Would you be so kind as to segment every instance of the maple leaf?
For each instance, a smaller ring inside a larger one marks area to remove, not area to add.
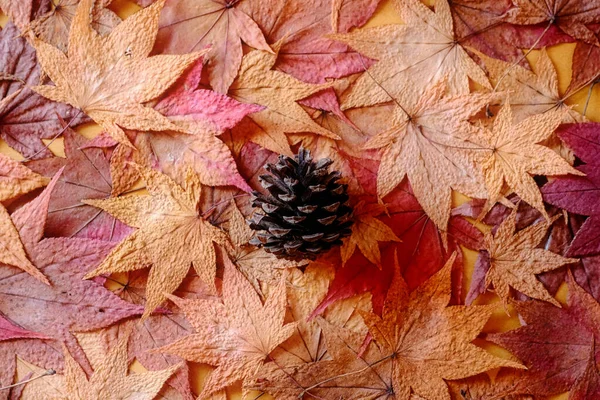
[[[138,373],[128,373],[129,365],[127,354],[127,343],[129,339],[130,329],[109,349],[105,349],[105,343],[97,336],[102,336],[102,332],[93,334],[94,338],[86,338],[87,343],[86,352],[92,360],[94,372],[89,379],[78,363],[73,358],[64,347],[65,368],[64,375],[54,376],[42,380],[44,385],[57,388],[54,393],[43,390],[36,393],[31,393],[31,400],[84,400],[107,399],[140,400],[151,400],[155,398],[167,379],[176,371],[179,366],[174,366],[163,370]]]
[[[52,10],[39,16],[31,22],[30,28],[38,38],[56,47],[64,53],[67,49],[67,45],[70,27],[80,0],[59,0],[54,3]],[[94,0],[93,7],[91,14],[92,27],[101,35],[106,35],[116,26],[121,22],[121,19],[113,12],[106,8],[113,0]]]
[[[577,262],[578,259],[566,258],[546,250],[535,247],[545,238],[549,224],[541,222],[531,225],[515,233],[516,215],[516,209],[498,228],[495,234],[489,233],[485,236],[485,246],[489,254],[489,258],[483,262],[489,263],[485,280],[485,287],[493,284],[497,295],[506,303],[511,294],[509,286],[530,297],[550,302],[557,306],[561,305],[545,290],[541,282],[536,279],[535,275],[558,268],[563,265]]]
[[[211,288],[215,288],[216,265],[214,243],[227,247],[228,243],[226,234],[206,221],[199,212],[197,207],[201,192],[201,185],[196,175],[188,168],[183,188],[166,175],[140,166],[139,171],[150,195],[121,197],[102,200],[86,200],[85,203],[102,209],[137,230],[117,245],[99,267],[85,276],[89,278],[103,274],[133,271],[151,266],[148,284],[144,318],[166,299],[165,293],[172,293],[181,283],[192,265],[204,282]]]
[[[109,158],[101,149],[84,147],[90,142],[73,130],[67,128],[63,134],[66,158],[54,157],[46,159],[31,161],[25,164],[34,171],[49,177],[53,176],[62,168],[62,172],[50,199],[50,208],[46,222],[45,233],[50,236],[79,237],[104,240],[117,241],[123,238],[128,233],[128,228],[109,215],[89,205],[82,203],[83,199],[104,199],[110,197],[112,190],[112,184],[109,172]]]
[[[0,315],[0,341],[3,341],[15,339],[25,339],[30,338],[43,339],[48,339],[47,337],[41,334],[27,330],[13,324],[11,321]]]
[[[0,33],[0,42],[4,55],[0,61],[0,137],[12,147],[28,158],[48,157],[52,154],[45,146],[41,139],[49,139],[57,135],[61,130],[60,117],[65,119],[72,114],[72,108],[66,105],[56,103],[45,98],[32,91],[30,87],[39,83],[41,73],[36,57],[35,51],[19,33],[14,24],[9,22]],[[80,118],[73,122],[83,122]]]
[[[516,356],[527,366],[527,370],[519,378],[511,392],[541,396],[549,396],[573,389],[577,381],[586,371],[593,342],[598,340],[598,318],[600,306],[593,298],[574,282],[572,276],[567,276],[568,290],[567,305],[560,308],[538,301],[514,302],[514,307],[524,322],[520,328],[507,332],[488,335],[488,339],[504,347]]]
[[[133,324],[133,330],[130,337],[128,350],[130,359],[134,358],[147,368],[158,369],[169,368],[176,365],[180,365],[176,372],[168,379],[165,387],[167,391],[177,391],[173,398],[193,399],[190,384],[190,372],[187,364],[183,363],[181,358],[172,355],[152,353],[150,350],[166,345],[191,333],[193,329],[179,309],[169,304],[164,307],[167,312],[154,313],[146,319]],[[117,286],[115,293],[123,299],[131,303],[142,305],[146,303],[147,274],[143,271],[133,271],[122,277],[115,279]],[[189,274],[174,294],[179,297],[193,299],[199,299],[208,298],[205,284],[194,274]],[[109,328],[116,329],[119,334],[124,330],[128,329],[128,322]],[[110,344],[115,340],[109,340]]]
[[[148,57],[153,44],[159,16],[164,0],[140,11],[114,28],[108,36],[102,37],[92,29],[89,12],[93,0],[82,0],[79,4],[69,32],[68,55],[51,45],[40,40],[34,41],[40,63],[55,85],[34,86],[33,90],[48,98],[69,104],[83,111],[120,143],[131,144],[122,128],[141,130],[180,130],[155,110],[140,104],[154,99],[170,87],[189,65],[201,56],[202,52],[183,55],[164,55]]]
[[[155,50],[164,53],[186,53],[211,46],[207,54],[209,77],[211,85],[217,92],[226,93],[238,73],[242,60],[242,41],[248,45],[256,49],[272,52],[264,37],[260,28],[242,9],[241,4],[248,1],[230,0],[205,0],[190,2],[174,0],[167,2],[160,19],[159,28]]]
[[[42,239],[44,225],[51,193],[58,180],[56,175],[48,186],[36,199],[17,210],[11,217],[32,263],[38,271],[46,276],[51,285],[46,285],[20,270],[2,264],[0,270],[0,313],[18,326],[31,331],[44,333],[52,341],[32,341],[28,340],[2,343],[0,347],[4,360],[14,360],[2,364],[0,371],[3,380],[13,378],[15,354],[38,365],[59,370],[63,367],[62,355],[56,341],[65,343],[69,351],[86,370],[90,369],[84,354],[72,332],[89,331],[106,327],[122,319],[141,313],[142,308],[121,300],[97,282],[81,280],[85,271],[98,264],[109,251],[113,243],[87,239],[53,238]]]
[[[514,2],[517,7],[514,12],[508,13],[505,17],[505,21],[516,24],[529,25],[547,22],[549,27],[553,25],[575,39],[598,45],[598,40],[594,34],[586,25],[600,22],[600,5],[596,1],[592,1],[583,3],[575,0],[515,0]]]
[[[20,163],[3,154],[0,154],[0,202],[22,195],[36,189],[44,186],[48,184],[49,179],[35,173]]]
[[[36,18],[40,15],[48,11],[50,7],[50,2],[43,0],[0,0],[0,8],[11,20],[11,22],[15,24],[21,32],[28,32],[30,21]]]
[[[584,373],[577,380],[573,386],[569,398],[571,400],[584,400],[593,398],[597,398],[600,394],[600,374],[597,367],[595,359],[596,357],[595,342],[593,342],[588,361],[587,367]]]
[[[377,204],[371,204],[367,205],[364,201],[361,201],[353,207],[354,223],[352,226],[352,233],[350,237],[346,239],[340,250],[343,265],[349,260],[357,246],[361,252],[371,263],[376,265],[381,268],[381,256],[378,243],[381,241],[400,241],[391,228],[375,217],[382,214],[386,211],[384,206]]]
[[[492,313],[491,306],[447,306],[451,296],[451,288],[450,277],[454,256],[452,256],[443,268],[409,295],[408,289],[401,277],[397,262],[395,277],[387,296],[381,317],[374,314],[363,313],[363,317],[374,339],[388,357],[388,362],[392,364],[392,376],[393,390],[397,399],[409,399],[412,393],[428,398],[441,399],[451,399],[445,380],[462,379],[500,366],[516,368],[523,368],[519,363],[495,357],[471,343],[477,336]]]
[[[327,348],[327,352],[333,360],[318,360],[303,365],[286,368],[282,368],[272,363],[266,364],[257,380],[256,389],[264,391],[280,399],[319,398],[355,398],[359,399],[374,398],[395,398],[392,380],[392,365],[388,361],[389,357],[374,343],[369,344],[366,350],[361,349],[364,341],[364,335],[343,327],[337,326],[319,318],[318,325],[323,332]]]
[[[575,48],[572,59],[572,68],[571,79],[568,87],[565,93],[575,93],[587,85],[596,81],[600,76],[600,74],[598,66],[600,62],[600,51],[599,46],[580,41],[579,41]],[[587,27],[593,30],[597,38],[600,31],[600,24],[597,24]]]
[[[297,102],[313,94],[332,86],[330,83],[310,85],[280,71],[272,70],[278,55],[263,51],[254,50],[243,57],[238,77],[230,87],[229,95],[242,103],[255,104],[266,107],[261,111],[252,114],[246,118],[250,120],[244,126],[243,122],[235,129],[234,133],[245,140],[250,140],[261,146],[278,153],[292,155],[285,133],[306,132],[311,132],[335,139],[340,139],[335,134],[315,123]],[[280,44],[276,44],[272,46],[277,53]]]
[[[223,302],[202,300],[189,300],[170,297],[184,312],[187,318],[194,327],[195,333],[157,350],[176,355],[190,361],[210,364],[217,367],[206,380],[200,399],[208,398],[212,394],[221,390],[232,383],[241,380],[245,383],[252,379],[264,360],[273,349],[288,338],[294,330],[296,323],[284,324],[285,304],[285,283],[283,279],[273,288],[263,305],[253,288],[235,268],[233,264],[225,257],[225,269],[223,283]]]
[[[318,0],[271,0],[269,4],[269,11],[265,12],[258,1],[241,1],[240,6],[262,29],[269,43],[276,43],[282,41],[275,66],[278,69],[306,82],[323,83],[329,78],[338,78],[361,71],[372,63],[343,44],[325,36],[331,33],[347,32],[367,22],[375,10],[380,0],[364,0],[340,1]]]
[[[447,77],[449,81],[447,91],[452,95],[463,95],[469,93],[469,78],[487,88],[491,88],[483,70],[472,60],[463,48],[454,38],[452,18],[447,0],[434,0],[435,13],[418,0],[395,0],[394,5],[405,25],[394,24],[365,29],[360,29],[348,34],[331,35],[331,37],[346,43],[359,52],[379,61],[368,69],[366,74],[361,75],[348,92],[344,93],[342,99],[343,109],[377,104],[390,101],[390,96],[397,98],[408,90],[423,89],[431,84]]]
[[[469,136],[475,135],[478,129],[466,120],[479,110],[491,99],[490,95],[480,94],[473,94],[448,98],[444,96],[447,86],[442,80],[421,94],[411,90],[403,93],[392,116],[392,127],[371,139],[365,146],[366,149],[384,149],[377,177],[377,195],[382,198],[389,193],[407,176],[413,190],[420,203],[439,229],[446,231],[450,212],[452,188],[471,197],[481,198],[486,196],[480,173],[475,169],[470,152],[478,146],[469,141]]]
[[[478,163],[483,173],[485,183],[488,189],[488,197],[490,206],[501,199],[504,185],[537,210],[548,219],[547,213],[542,202],[542,196],[534,180],[531,175],[564,175],[568,174],[581,175],[581,173],[569,165],[566,161],[553,151],[539,143],[549,138],[564,119],[564,112],[555,110],[529,117],[517,124],[513,123],[511,105],[507,103],[501,109],[493,123],[491,130],[476,131],[470,140],[480,145],[481,149],[477,151]]]
[[[544,48],[540,54],[533,71],[517,65],[512,65],[506,62],[488,57],[484,55],[479,55],[483,61],[490,76],[490,80],[497,91],[509,93],[511,110],[513,115],[514,122],[517,123],[528,117],[554,110],[560,110],[564,112],[563,122],[582,122],[586,119],[580,114],[565,104],[566,96],[561,96],[558,87],[558,78],[556,70]]]
[[[597,158],[594,151],[600,148],[600,124],[594,123],[585,124],[570,124],[560,128],[558,135],[575,153],[586,164],[578,167],[579,171],[583,172],[586,176],[570,177],[560,177],[544,186],[542,190],[544,196],[544,200],[551,204],[577,214],[589,216],[576,235],[569,247],[568,256],[588,256],[600,253],[600,238],[597,233],[600,226],[600,218],[598,218],[597,203],[600,192],[599,186],[600,182],[600,177]]]
[[[276,284],[282,277],[285,269],[292,268],[300,263],[293,261],[284,259],[280,259],[271,253],[267,253],[264,249],[249,244],[249,240],[254,236],[254,231],[247,225],[246,220],[237,206],[234,200],[231,200],[229,209],[228,232],[231,242],[233,245],[229,250],[229,256],[239,270],[248,280],[259,294],[263,294],[262,285],[267,285]]]

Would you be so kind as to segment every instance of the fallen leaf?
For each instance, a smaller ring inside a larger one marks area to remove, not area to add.
[[[3,341],[15,339],[29,339],[33,338],[38,339],[48,339],[47,337],[41,334],[34,332],[29,331],[13,324],[10,320],[6,319],[4,316],[0,316],[0,341]]]
[[[491,130],[478,131],[470,139],[482,147],[476,154],[488,191],[489,207],[501,200],[505,185],[511,191],[515,193],[523,200],[539,211],[548,219],[542,200],[542,196],[532,175],[564,175],[568,174],[581,175],[581,173],[569,165],[566,161],[553,151],[539,143],[549,138],[564,119],[565,114],[561,111],[554,110],[532,116],[516,124],[513,123],[511,105],[507,103],[503,106],[493,123]]]
[[[249,382],[272,350],[290,336],[296,327],[293,323],[284,325],[285,303],[285,285],[283,280],[273,289],[263,305],[253,288],[235,268],[233,264],[225,256],[225,270],[223,284],[223,301],[189,300],[170,297],[184,312],[187,318],[194,327],[195,333],[159,349],[159,351],[179,356],[190,361],[210,364],[217,367],[206,380],[199,398],[204,399],[237,381]]]
[[[66,158],[56,157],[31,161],[25,164],[34,171],[48,177],[54,176],[59,170],[63,171],[51,195],[49,209],[45,229],[46,235],[56,237],[78,237],[111,241],[119,241],[130,232],[128,228],[108,214],[82,202],[86,199],[105,199],[111,197],[112,183],[109,170],[109,157],[102,149],[94,148],[83,148],[90,142],[68,127],[63,134]]]
[[[376,265],[381,268],[381,256],[379,246],[379,241],[401,241],[394,233],[391,228],[380,220],[375,217],[386,212],[385,207],[378,204],[372,204],[366,205],[363,200],[353,207],[354,222],[351,236],[346,239],[340,250],[342,258],[342,266],[349,260],[357,247],[361,252],[371,263]]]
[[[598,317],[600,310],[598,303],[573,281],[572,277],[567,277],[568,290],[567,305],[559,308],[545,302],[538,301],[516,302],[513,305],[525,324],[519,328],[508,332],[488,335],[488,339],[506,348],[521,360],[527,368],[513,389],[512,393],[528,394],[539,396],[548,396],[571,390],[580,376],[585,373],[593,341],[598,341]]]
[[[548,28],[554,25],[561,30],[575,39],[598,45],[598,40],[594,34],[586,25],[600,22],[600,7],[596,1],[582,3],[578,1],[570,0],[515,0],[514,2],[517,7],[514,12],[506,14],[505,21],[516,24],[529,25],[543,23],[547,23]]]
[[[496,294],[506,303],[510,295],[510,287],[530,297],[550,302],[557,306],[561,306],[546,290],[540,281],[536,279],[535,275],[555,269],[563,265],[577,262],[578,259],[566,258],[546,250],[535,247],[545,238],[549,224],[544,222],[538,222],[515,233],[516,209],[499,227],[495,234],[489,233],[485,235],[485,246],[489,255],[489,259],[483,262],[489,262],[489,267],[485,279],[485,287],[493,284]]]
[[[2,76],[0,83],[0,137],[8,144],[27,158],[40,158],[52,156],[50,152],[41,139],[50,139],[58,135],[62,129],[61,118],[66,119],[73,116],[73,109],[66,105],[49,100],[32,91],[30,87],[40,83],[41,71],[37,63],[36,52],[19,33],[15,25],[9,22],[0,33],[0,45],[3,50],[3,56],[0,62],[0,74],[9,76]],[[83,122],[83,118],[77,118],[70,122],[76,124]]]
[[[572,70],[571,79],[568,87],[565,93],[576,93],[584,87],[591,83],[595,82],[600,76],[600,70],[598,66],[600,62],[600,50],[598,46],[581,41],[579,41],[575,48],[572,59]],[[592,29],[597,38],[600,31],[600,24],[596,24],[588,26],[588,29]]]
[[[207,57],[210,84],[217,92],[226,93],[238,73],[242,60],[242,42],[256,49],[265,51],[272,52],[264,37],[260,28],[245,11],[242,6],[243,3],[256,3],[256,1],[210,0],[203,0],[195,2],[172,0],[167,2],[162,12],[159,24],[159,28],[155,50],[162,53],[186,53],[210,47]]]
[[[440,81],[421,94],[412,90],[404,92],[398,99],[398,104],[390,118],[391,128],[375,136],[365,145],[365,149],[382,149],[382,156],[377,177],[377,195],[382,198],[389,193],[407,176],[415,195],[424,209],[442,232],[446,230],[450,213],[452,189],[456,190],[468,196],[479,198],[487,197],[481,174],[475,167],[471,153],[477,148],[477,144],[470,141],[470,137],[475,135],[479,129],[466,121],[492,99],[491,95],[473,94],[451,97],[444,96],[447,89],[446,81]]]
[[[67,349],[64,349],[65,369],[63,376],[52,376],[50,386],[60,386],[59,392],[49,393],[44,390],[35,393],[30,393],[31,397],[26,397],[32,400],[84,400],[107,399],[138,400],[151,400],[155,398],[167,379],[175,372],[178,366],[171,367],[163,370],[134,373],[128,373],[129,363],[127,356],[127,343],[129,336],[129,332],[120,337],[117,343],[111,349],[106,349],[102,340],[96,340],[87,346],[86,352],[96,352],[103,357],[94,360],[94,373],[88,378],[82,368],[73,358]],[[96,333],[95,336],[99,336],[103,333]]]
[[[92,29],[89,11],[93,0],[82,0],[79,4],[69,32],[68,55],[51,45],[40,40],[35,40],[34,45],[43,69],[56,85],[33,86],[34,91],[53,100],[67,103],[87,114],[118,142],[125,144],[130,143],[122,128],[138,130],[180,130],[156,111],[141,104],[156,98],[172,85],[188,66],[201,56],[202,52],[183,55],[164,55],[147,57],[151,50],[160,12],[165,0],[160,0],[153,5],[140,11],[114,28],[108,36],[102,37]]]
[[[12,379],[14,368],[15,354],[37,365],[62,371],[63,364],[60,346],[55,341],[64,343],[69,351],[86,370],[91,371],[86,359],[72,332],[89,331],[109,326],[122,319],[141,313],[142,308],[121,300],[97,282],[81,280],[85,272],[99,263],[108,253],[113,243],[87,239],[53,238],[42,239],[43,231],[51,192],[58,179],[58,175],[36,199],[22,207],[11,216],[17,230],[35,268],[46,276],[51,285],[44,284],[23,271],[4,265],[0,268],[0,313],[23,329],[42,333],[53,341],[23,341],[7,342],[0,345],[0,349],[6,356],[1,359],[14,361],[3,363],[0,369],[1,380]]]
[[[201,185],[196,175],[189,169],[184,176],[182,187],[166,175],[140,166],[139,171],[150,195],[120,197],[101,200],[86,200],[85,203],[102,209],[137,230],[116,246],[98,268],[86,275],[86,279],[103,274],[133,271],[151,266],[146,297],[144,319],[166,299],[166,294],[174,292],[183,280],[192,266],[209,288],[215,288],[216,265],[214,243],[227,247],[228,241],[226,234],[206,221],[197,208],[201,192]]]
[[[451,294],[450,276],[454,259],[453,255],[441,270],[410,294],[399,272],[399,265],[395,267],[396,273],[384,305],[382,317],[364,312],[363,317],[374,339],[387,357],[387,362],[392,364],[392,385],[396,399],[409,399],[412,393],[427,398],[450,399],[446,380],[462,379],[498,367],[523,368],[519,363],[498,358],[471,343],[477,336],[492,313],[491,306],[455,306],[447,307]]]
[[[24,194],[48,184],[49,179],[35,173],[20,163],[3,154],[0,154],[0,201],[4,201]]]
[[[240,102],[250,104],[257,104],[265,108],[248,116],[246,126],[242,122],[233,132],[242,139],[251,141],[277,153],[292,155],[285,133],[311,132],[335,139],[340,139],[335,134],[315,123],[297,102],[297,101],[330,87],[331,83],[319,84],[310,84],[300,81],[289,75],[272,69],[278,55],[263,51],[254,50],[243,57],[238,77],[230,87],[229,95]],[[279,44],[271,46],[276,52],[279,48]]]
[[[259,6],[260,2],[252,1],[242,1],[240,6],[261,28],[265,34],[268,43],[276,43],[282,41],[275,66],[279,70],[289,74],[305,82],[322,83],[331,78],[338,78],[362,71],[373,63],[343,44],[328,38],[326,34],[347,32],[366,23],[374,12],[380,0],[354,0],[350,1],[312,0],[271,0],[268,9]]]
[[[57,0],[50,11],[41,15],[31,22],[30,28],[38,38],[56,47],[61,51],[66,52],[70,27],[80,0]],[[122,21],[114,12],[106,8],[113,0],[94,0],[91,18],[93,29],[101,35],[106,35],[116,26]]]
[[[390,96],[397,99],[407,90],[421,91],[430,85],[442,79],[448,79],[448,93],[452,95],[464,95],[469,93],[469,78],[487,88],[491,88],[483,70],[472,60],[460,44],[455,42],[451,12],[446,0],[434,0],[435,13],[418,0],[395,0],[394,4],[404,25],[394,24],[356,30],[348,34],[339,34],[331,36],[367,56],[378,61],[364,74],[359,77],[350,90],[342,96],[342,109],[372,105],[391,101]]]

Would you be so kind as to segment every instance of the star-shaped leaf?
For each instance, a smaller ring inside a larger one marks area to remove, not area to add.
[[[297,102],[297,101],[330,87],[331,83],[319,84],[308,84],[280,71],[272,70],[277,58],[277,54],[255,50],[244,56],[238,77],[230,87],[229,96],[243,103],[263,105],[264,110],[251,114],[248,123],[239,125],[233,132],[241,138],[252,141],[274,152],[292,155],[285,133],[311,132],[335,139],[340,139],[335,134],[315,123]],[[272,46],[277,51],[279,44]]]
[[[553,151],[539,143],[549,138],[564,119],[565,115],[563,111],[554,110],[532,116],[516,124],[514,123],[510,104],[506,104],[502,108],[493,123],[491,130],[480,130],[470,140],[482,147],[477,151],[478,163],[482,171],[488,192],[489,206],[491,206],[502,198],[506,186],[523,200],[539,211],[548,219],[542,200],[542,196],[532,175],[564,175],[568,174],[581,175],[583,174],[569,165],[566,161]]]
[[[180,130],[157,111],[141,104],[156,98],[172,85],[190,64],[200,57],[202,53],[195,53],[184,55],[164,55],[148,57],[153,45],[159,14],[165,0],[161,0],[135,14],[114,28],[108,36],[102,37],[92,28],[90,14],[92,0],[82,0],[79,4],[69,32],[68,54],[41,40],[33,41],[43,69],[56,85],[34,86],[35,91],[50,99],[67,103],[83,111],[106,130],[111,136],[121,143],[130,144],[122,128],[141,130]]]
[[[210,46],[210,50],[207,54],[209,77],[211,85],[217,92],[226,93],[238,73],[242,60],[242,42],[256,49],[272,52],[264,37],[260,28],[247,14],[241,4],[256,2],[251,0],[203,0],[190,2],[173,0],[167,3],[161,15],[156,46],[157,51],[167,53],[184,53],[201,50]]]
[[[453,95],[469,94],[469,78],[487,88],[491,88],[483,70],[472,60],[463,48],[454,38],[452,18],[447,0],[434,0],[435,12],[428,8],[418,0],[395,0],[396,9],[405,25],[395,24],[357,30],[348,34],[331,35],[336,39],[348,44],[352,48],[369,57],[379,61],[368,69],[368,73],[361,75],[351,88],[342,98],[343,109],[371,105],[390,101],[390,94],[396,98],[407,90],[415,90],[411,86],[423,90],[429,85],[448,76],[448,92]]]
[[[263,305],[258,295],[246,279],[236,270],[234,265],[226,257],[223,285],[223,302],[206,300],[188,300],[170,297],[185,313],[187,318],[194,327],[195,333],[162,348],[158,351],[176,355],[191,361],[210,364],[217,367],[209,376],[198,398],[205,399],[236,381],[250,381],[267,356],[281,343],[291,335],[295,328],[295,323],[284,324],[285,306],[285,283],[282,279],[272,290]]]
[[[535,275],[556,269],[563,265],[577,262],[577,259],[567,258],[544,249],[537,248],[538,244],[542,241],[550,224],[543,222],[535,223],[515,233],[516,215],[516,208],[498,228],[495,234],[489,233],[485,236],[485,246],[490,256],[486,261],[489,265],[485,280],[486,286],[493,284],[496,293],[505,303],[510,296],[510,286],[529,297],[547,301],[559,307],[559,304],[546,290],[541,282],[537,280]]]
[[[0,154],[0,202],[16,197],[48,184],[49,179],[35,173],[20,163],[3,154]]]
[[[139,166],[139,171],[150,195],[120,197],[103,200],[87,200],[86,203],[100,208],[137,230],[122,241],[95,270],[87,274],[86,278],[117,272],[126,272],[151,267],[148,284],[144,318],[148,317],[151,312],[166,299],[165,294],[174,292],[183,280],[192,265],[204,282],[211,288],[215,288],[216,265],[214,243],[225,246],[229,243],[226,234],[206,221],[197,209],[201,191],[201,185],[197,176],[189,168],[183,178],[184,186],[180,186],[165,174]]]

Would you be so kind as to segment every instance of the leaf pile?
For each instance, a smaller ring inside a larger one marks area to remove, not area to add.
[[[110,0],[0,0],[0,8],[8,17],[0,35],[0,247],[0,400],[35,399],[228,399],[236,387],[243,398],[448,400],[545,399],[567,392],[570,400],[597,399],[600,395],[600,125],[586,112],[600,74],[600,2],[567,0],[389,0],[275,0],[265,3],[258,0],[138,0],[138,11],[122,20]],[[249,244],[254,233],[246,222],[254,216],[251,191],[265,192],[264,166],[304,148],[339,174],[348,191],[353,223],[351,236],[314,260],[289,261]],[[551,46],[571,42],[574,49],[570,85],[562,91]],[[364,26],[380,8],[403,23]],[[194,364],[205,364],[211,370],[197,389]],[[510,315],[514,330],[495,329],[501,314]],[[99,125],[98,135],[78,127],[91,121]],[[588,91],[586,105],[572,105]],[[470,199],[457,207],[459,194]],[[495,344],[506,351],[489,351]]]

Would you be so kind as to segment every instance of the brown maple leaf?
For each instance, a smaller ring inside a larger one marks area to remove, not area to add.
[[[342,263],[345,264],[353,254],[357,246],[362,254],[372,263],[381,268],[381,255],[379,245],[379,241],[401,241],[394,233],[390,227],[375,217],[385,213],[385,206],[378,204],[366,204],[365,201],[361,201],[353,207],[354,222],[351,236],[344,240],[341,250]]]
[[[176,290],[183,280],[192,266],[209,288],[215,288],[216,262],[213,242],[225,246],[229,245],[226,234],[206,221],[199,212],[197,207],[200,200],[201,186],[197,175],[188,169],[184,179],[184,185],[180,186],[169,177],[156,171],[141,167],[137,168],[145,183],[150,195],[121,197],[102,200],[87,200],[86,203],[100,208],[137,230],[122,241],[95,270],[87,274],[86,278],[109,273],[133,271],[151,266],[148,283],[144,317],[148,316],[156,307],[166,299],[165,295]]]
[[[264,298],[263,291],[263,286],[277,283],[283,275],[285,269],[296,267],[299,263],[294,261],[278,258],[274,255],[265,251],[264,248],[260,248],[250,245],[249,242],[255,232],[247,225],[246,220],[237,206],[234,200],[231,200],[229,209],[228,232],[231,241],[233,245],[230,249],[229,254],[231,259],[253,286],[256,291]]]
[[[489,269],[486,276],[486,286],[493,285],[498,296],[505,302],[510,298],[510,286],[530,297],[550,302],[557,306],[561,305],[547,291],[535,275],[559,268],[563,265],[577,262],[577,259],[567,258],[543,249],[537,248],[538,244],[543,240],[549,227],[549,223],[539,222],[531,225],[515,233],[516,219],[516,207],[511,214],[498,228],[494,235],[490,232],[485,235],[484,241],[485,247],[489,253]]]
[[[469,139],[474,143],[481,145],[480,149],[475,151],[477,164],[481,168],[487,188],[489,201],[485,212],[498,201],[502,199],[505,183],[509,190],[517,194],[520,198],[539,211],[548,219],[539,188],[531,175],[564,175],[568,174],[581,175],[583,174],[569,165],[566,160],[547,147],[539,143],[549,138],[565,118],[565,111],[554,110],[532,116],[516,124],[513,123],[511,106],[508,101],[501,109],[493,123],[491,130],[479,130]]]
[[[437,83],[421,94],[413,90],[403,92],[391,120],[392,127],[371,139],[365,146],[366,149],[382,149],[383,153],[377,176],[377,195],[382,198],[391,192],[407,176],[417,199],[440,230],[446,231],[450,213],[452,188],[471,197],[483,198],[486,194],[481,174],[474,166],[470,152],[478,147],[476,143],[470,142],[469,137],[475,135],[479,129],[466,121],[492,99],[491,95],[483,94],[471,94],[453,97],[445,97],[446,83],[442,81]]]
[[[183,55],[163,55],[148,57],[153,45],[159,14],[165,0],[161,0],[149,7],[140,11],[120,24],[105,38],[91,28],[90,10],[93,0],[82,0],[79,4],[69,32],[68,55],[51,45],[40,40],[33,41],[40,63],[55,85],[36,86],[32,89],[49,99],[67,103],[82,110],[118,141],[125,144],[130,143],[122,128],[146,131],[151,130],[181,130],[166,118],[151,108],[144,107],[142,103],[155,99],[169,87],[189,65],[201,56],[202,52]]]
[[[3,154],[0,154],[0,202],[16,197],[48,184],[49,179],[35,173],[20,163]]]
[[[113,347],[108,350],[102,338],[104,332],[100,331],[92,334],[85,335],[82,345],[93,367],[94,372],[89,379],[81,367],[73,358],[66,348],[63,348],[65,359],[65,368],[64,375],[56,375],[40,379],[33,385],[27,386],[22,396],[27,399],[34,400],[92,400],[107,399],[136,400],[151,400],[155,398],[166,381],[177,369],[179,365],[157,371],[150,371],[139,373],[128,373],[129,365],[127,345],[131,332],[130,328],[125,334],[121,335]]]
[[[201,0],[192,2],[186,1],[171,1],[167,3],[161,15],[157,41],[155,49],[162,53],[185,53],[202,49],[210,46],[210,50],[207,54],[209,77],[211,85],[217,92],[225,93],[237,75],[242,59],[242,41],[252,47],[256,49],[272,52],[264,37],[260,27],[244,11],[239,5],[247,1],[233,0]]]
[[[504,20],[511,23],[522,25],[532,25],[546,22],[549,26],[555,25],[561,30],[575,39],[596,45],[600,44],[593,31],[585,25],[600,22],[600,4],[594,0],[590,1],[568,0],[513,0],[517,8],[506,14]]]
[[[236,270],[234,265],[225,256],[225,266],[222,302],[207,300],[190,300],[170,297],[185,313],[196,332],[178,341],[157,350],[179,356],[190,361],[210,364],[217,367],[209,376],[198,399],[205,399],[236,381],[247,382],[251,380],[266,358],[277,346],[288,338],[294,331],[296,323],[284,324],[285,306],[285,283],[283,279],[273,288],[263,305],[257,294],[247,280]]]
[[[67,45],[70,27],[80,0],[59,0],[54,2],[54,6],[52,10],[40,16],[31,22],[30,27],[37,37],[63,51],[67,51]],[[116,26],[122,21],[114,12],[106,8],[113,0],[95,0],[91,14],[92,27],[101,35],[106,35]]]
[[[368,69],[368,73],[362,75],[342,98],[343,109],[371,105],[390,101],[389,94],[396,98],[406,90],[411,90],[415,87],[422,89],[445,77],[449,78],[448,92],[453,95],[469,93],[469,78],[485,87],[491,88],[483,70],[469,57],[465,49],[454,39],[453,24],[450,9],[446,0],[434,0],[435,13],[418,0],[395,0],[394,5],[405,25],[394,24],[358,30],[348,34],[330,36],[345,43],[361,53],[379,61]]]
[[[242,123],[234,131],[240,135],[240,140],[249,140],[272,151],[282,154],[293,155],[285,133],[311,132],[338,140],[339,136],[315,123],[297,102],[309,96],[332,86],[330,83],[320,84],[311,84],[303,82],[285,73],[272,69],[276,62],[277,54],[259,50],[254,50],[243,57],[238,77],[230,87],[229,95],[242,103],[257,104],[266,107],[261,111],[255,112],[247,117],[246,124]],[[274,50],[278,51],[280,43],[272,45]]]
[[[430,399],[451,399],[445,381],[465,378],[499,367],[523,368],[519,363],[495,357],[471,343],[477,336],[491,315],[493,306],[447,306],[451,296],[451,269],[455,256],[453,256],[440,271],[410,294],[397,268],[395,278],[388,293],[381,318],[374,314],[364,314],[363,318],[375,340],[383,349],[392,365],[392,381],[396,399],[408,400],[412,393]]]

